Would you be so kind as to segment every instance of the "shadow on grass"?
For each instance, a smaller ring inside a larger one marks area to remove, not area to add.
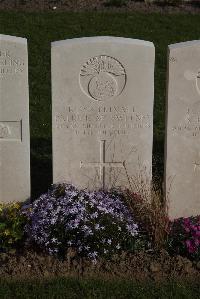
[[[35,139],[31,139],[31,181],[32,199],[36,198],[41,194],[47,191],[50,186],[52,182],[52,148],[51,139],[37,138],[33,138]]]

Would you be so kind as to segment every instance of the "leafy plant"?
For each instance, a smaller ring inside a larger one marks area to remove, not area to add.
[[[64,184],[53,185],[48,192],[42,195],[32,204],[30,208],[24,211],[29,221],[25,228],[26,233],[29,241],[34,243],[51,254],[55,254],[63,256],[68,248],[72,247],[81,255],[87,256],[94,261],[100,256],[109,256],[114,253],[116,253],[131,247],[131,249],[137,248],[141,243],[142,237],[140,238],[138,223],[137,224],[123,200],[123,194],[118,191],[97,191],[91,192],[83,190],[79,190],[72,185]]]
[[[24,228],[26,221],[26,216],[21,214],[21,204],[19,203],[14,203],[12,204],[0,204],[0,250],[7,250],[17,246],[23,241],[24,237]]]

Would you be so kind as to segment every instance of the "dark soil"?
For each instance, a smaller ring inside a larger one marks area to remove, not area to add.
[[[189,260],[180,256],[170,257],[168,253],[163,250],[157,253],[149,253],[141,252],[137,254],[124,253],[115,256],[109,261],[101,259],[97,264],[93,264],[89,261],[87,259],[78,257],[74,251],[68,251],[66,259],[62,261],[51,256],[27,250],[20,254],[12,253],[4,254],[6,253],[0,254],[0,277],[7,279],[9,278],[14,279],[35,278],[70,277],[98,278],[109,279],[125,279],[127,278],[134,281],[155,281],[159,282],[171,279],[186,281],[196,280],[200,278],[200,262],[192,262]]]
[[[195,14],[196,13],[200,13],[200,1],[198,0],[187,2],[183,2],[182,4],[172,5],[165,5],[162,1],[152,4],[146,4],[141,0],[91,0],[0,0],[0,10],[35,11],[73,11],[77,12],[84,11],[102,11],[137,12],[141,12],[150,13],[154,12],[163,13],[176,13],[183,12]]]

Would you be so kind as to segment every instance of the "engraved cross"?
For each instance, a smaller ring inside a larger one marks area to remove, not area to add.
[[[200,163],[199,163],[195,161],[194,166],[194,172],[198,166],[199,167],[200,167]]]
[[[124,168],[125,166],[125,161],[121,162],[106,162],[105,159],[105,146],[106,140],[100,140],[100,162],[89,162],[83,163],[85,162],[80,161],[80,168],[89,167],[89,168],[98,167],[99,169],[99,176],[102,186],[103,190],[105,187],[105,168]]]
[[[194,166],[194,171],[197,170],[195,169],[200,167],[200,156],[199,158],[200,154],[199,156],[200,153],[198,153],[198,155],[197,160],[196,158],[193,164]]]

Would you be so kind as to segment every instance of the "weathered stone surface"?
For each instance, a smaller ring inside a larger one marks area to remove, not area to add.
[[[133,187],[133,177],[138,176],[143,172],[143,178],[151,179],[153,124],[154,73],[154,45],[149,42],[125,38],[109,37],[92,37],[60,41],[52,43],[52,62],[53,130],[53,182],[69,182],[81,187],[89,189],[119,187]]]
[[[29,105],[28,82],[28,66],[27,43],[26,39],[12,36],[0,35],[0,202],[23,201],[30,197],[30,151],[29,128]]]
[[[169,214],[170,218],[185,217],[200,214],[200,41],[187,42],[171,45],[169,47],[168,89],[168,98],[166,118],[166,131],[165,164],[165,189],[166,195],[169,201]]]

